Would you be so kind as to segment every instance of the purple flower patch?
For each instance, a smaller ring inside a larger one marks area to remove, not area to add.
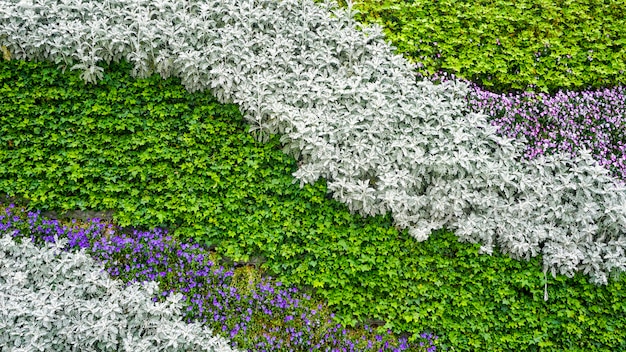
[[[35,243],[52,242],[57,238],[66,236],[69,240],[66,250],[85,249],[94,259],[103,263],[106,271],[112,276],[128,284],[135,282],[157,281],[161,292],[151,299],[155,302],[164,301],[171,293],[180,292],[183,296],[183,314],[187,322],[198,321],[204,323],[214,331],[230,338],[234,347],[256,351],[309,351],[316,350],[339,351],[403,351],[407,350],[434,351],[437,337],[430,334],[422,334],[419,341],[412,345],[408,343],[406,338],[397,338],[392,333],[378,334],[368,328],[360,330],[346,328],[333,322],[333,315],[323,305],[313,302],[311,297],[293,287],[286,287],[269,276],[250,281],[243,287],[233,271],[211,261],[211,253],[197,244],[179,242],[160,229],[148,231],[125,231],[95,219],[80,224],[76,221],[63,225],[58,220],[48,220],[41,217],[39,212],[26,212],[12,204],[5,208],[0,208],[0,230],[14,231],[14,237],[20,241],[27,233]]]

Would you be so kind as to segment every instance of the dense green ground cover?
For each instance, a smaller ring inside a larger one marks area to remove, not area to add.
[[[355,17],[363,23],[377,23],[383,26],[386,35],[400,53],[419,66],[418,71],[427,75],[443,69],[499,92],[528,89],[552,92],[562,89],[584,89],[590,87],[604,87],[626,82],[626,8],[622,0],[560,0],[556,1],[528,0],[511,1],[503,0],[483,0],[475,1],[441,0],[437,1],[425,0],[363,0],[354,2],[353,8],[361,12]]]
[[[285,283],[312,289],[316,298],[326,301],[337,312],[339,321],[354,324],[378,322],[386,328],[416,336],[427,330],[441,336],[441,346],[451,346],[458,350],[533,350],[544,347],[550,350],[618,350],[626,348],[626,292],[623,278],[602,288],[589,284],[585,277],[544,277],[539,258],[522,263],[500,255],[478,255],[478,246],[458,243],[453,234],[442,229],[422,244],[391,226],[391,216],[364,218],[350,214],[345,206],[327,198],[324,181],[300,189],[291,179],[297,163],[282,153],[276,139],[266,144],[257,143],[250,135],[236,106],[219,104],[207,93],[188,94],[176,79],[164,80],[156,76],[143,80],[131,79],[128,64],[108,66],[103,81],[94,86],[85,86],[77,73],[62,73],[52,64],[9,61],[0,65],[0,192],[29,201],[28,208],[47,210],[90,209],[115,211],[115,222],[123,226],[170,228],[178,238],[191,238],[214,247],[218,254],[239,262],[262,257],[263,269]],[[547,284],[548,301],[543,300]]]

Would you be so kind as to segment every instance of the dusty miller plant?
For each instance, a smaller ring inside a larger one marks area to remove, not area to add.
[[[0,345],[3,351],[99,351],[232,351],[224,338],[212,336],[211,331],[201,327],[198,323],[188,324],[182,321],[180,293],[172,295],[163,303],[151,301],[159,285],[153,281],[142,284],[137,283],[124,287],[120,281],[114,280],[82,250],[78,252],[63,251],[67,240],[61,239],[44,247],[38,247],[28,240],[23,238],[21,243],[16,242],[8,232],[0,236]]]
[[[285,151],[301,161],[295,177],[303,185],[324,176],[334,197],[362,216],[391,212],[397,226],[408,229],[410,234],[420,241],[426,240],[431,230],[444,227],[454,230],[461,240],[481,244],[483,253],[491,253],[496,247],[518,259],[543,254],[544,270],[571,276],[580,269],[598,283],[606,283],[609,274],[625,271],[626,190],[585,152],[574,160],[561,154],[528,162],[521,159],[522,142],[498,137],[483,115],[469,112],[466,106],[467,86],[459,82],[436,83],[417,79],[412,66],[385,42],[380,26],[362,26],[352,19],[352,8],[341,9],[330,0],[322,4],[295,0],[125,0],[82,1],[78,0],[0,0],[0,39],[17,58],[52,60],[63,66],[82,70],[85,82],[96,82],[102,74],[97,62],[126,58],[135,64],[134,74],[142,78],[155,72],[164,77],[178,76],[189,91],[209,89],[222,102],[236,102],[252,126],[251,131],[261,141],[279,132]]]

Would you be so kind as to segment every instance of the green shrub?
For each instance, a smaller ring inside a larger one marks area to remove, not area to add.
[[[461,1],[455,0],[417,0],[413,1],[397,0],[355,0],[354,8],[361,12],[355,18],[365,23],[376,23],[382,26],[387,37],[401,54],[419,65],[418,72],[428,75],[440,70],[444,70],[475,82],[495,91],[524,90],[528,89],[552,92],[562,89],[574,89],[609,86],[626,82],[626,8],[621,0],[599,1],[595,0],[553,1],[527,0],[514,1],[500,0]]]

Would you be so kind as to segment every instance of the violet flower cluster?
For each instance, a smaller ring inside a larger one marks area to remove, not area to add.
[[[183,294],[183,306],[186,322],[201,321],[216,332],[230,338],[235,348],[259,351],[402,351],[408,350],[436,351],[434,342],[438,337],[424,332],[416,343],[409,344],[406,338],[396,338],[390,331],[386,334],[377,334],[373,329],[366,327],[362,330],[348,329],[333,322],[333,315],[321,304],[314,303],[308,295],[294,287],[287,287],[266,277],[241,283],[234,271],[215,264],[211,259],[211,253],[198,244],[185,243],[167,235],[167,231],[159,229],[149,231],[125,230],[95,219],[83,224],[74,220],[66,226],[55,220],[48,220],[41,217],[39,212],[27,212],[11,204],[0,212],[0,230],[15,230],[16,240],[30,237],[34,243],[53,242],[55,238],[68,237],[68,250],[84,248],[96,261],[103,262],[106,272],[128,284],[152,280],[159,283],[159,295],[152,298],[155,302],[163,300],[172,293],[179,292]]]
[[[518,139],[525,139],[527,147],[524,154],[525,158],[529,159],[558,152],[564,153],[575,157],[582,148],[589,150],[600,165],[604,166],[617,178],[626,181],[626,90],[624,85],[596,90],[570,91],[559,91],[555,94],[539,93],[533,91],[503,94],[493,93],[469,81],[459,79],[471,87],[468,102],[470,109],[487,115],[492,125],[498,127],[498,133],[502,136]],[[454,75],[443,72],[439,72],[429,78],[441,81],[456,79]]]

